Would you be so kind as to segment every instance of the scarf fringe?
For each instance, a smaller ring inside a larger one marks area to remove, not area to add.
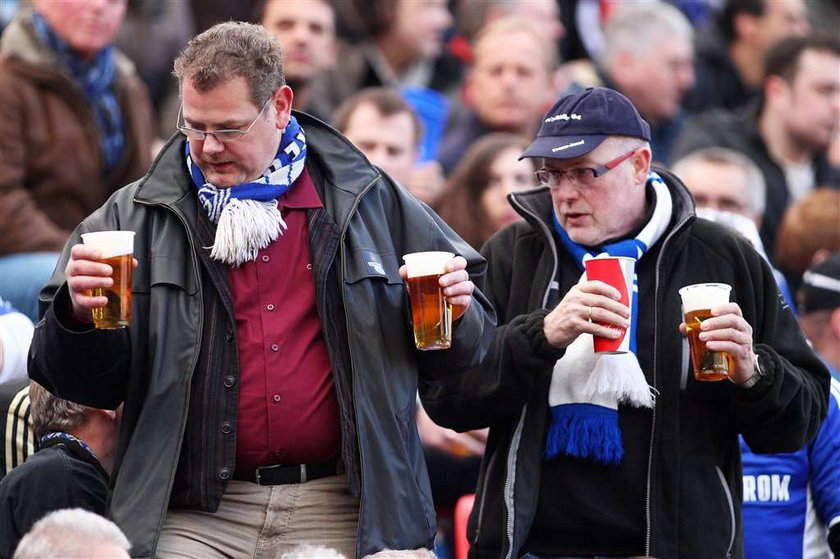
[[[232,266],[239,266],[244,263],[255,259],[259,251],[277,239],[287,227],[278,209],[276,201],[262,202],[246,199],[234,199],[229,200],[219,218],[214,245],[212,246],[211,257],[216,260]]]
[[[552,420],[547,435],[544,458],[551,459],[561,454],[593,460],[602,464],[619,464],[623,456],[623,446],[617,413],[613,410],[592,404],[575,403],[551,407]]]
[[[583,389],[584,395],[593,400],[596,395],[611,397],[617,402],[635,407],[653,408],[655,403],[654,391],[648,384],[636,357],[632,352],[621,354],[601,354]]]

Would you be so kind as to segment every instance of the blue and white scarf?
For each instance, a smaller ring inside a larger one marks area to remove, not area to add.
[[[277,155],[261,178],[228,188],[218,188],[206,181],[199,167],[190,159],[189,142],[186,142],[186,160],[192,179],[198,190],[199,201],[212,221],[218,225],[210,257],[229,265],[236,266],[256,259],[258,252],[277,239],[286,225],[278,208],[277,199],[288,191],[304,169],[307,151],[305,134],[293,115],[282,134]]]
[[[66,68],[89,102],[93,113],[96,126],[100,134],[100,148],[103,159],[103,175],[114,168],[122,156],[125,143],[122,112],[114,94],[113,85],[116,75],[115,48],[111,46],[105,48],[97,54],[92,63],[88,62],[73,51],[68,44],[51,29],[45,19],[38,12],[32,11],[31,21],[36,34],[41,43],[55,53],[61,65]]]
[[[551,459],[561,454],[590,459],[603,464],[618,464],[624,455],[617,410],[619,403],[639,407],[653,408],[654,404],[653,389],[648,385],[636,355],[636,327],[638,323],[638,277],[635,272],[631,299],[632,327],[630,333],[630,352],[619,354],[595,354],[593,346],[593,335],[581,334],[567,348],[562,358],[555,364],[548,397],[551,410],[551,422],[548,429],[544,458]],[[622,240],[593,250],[574,243],[554,216],[554,226],[562,244],[576,260],[583,273],[580,281],[586,281],[584,261],[599,255],[622,256],[639,260],[645,253],[666,231],[672,215],[672,199],[667,187],[656,173],[651,171],[647,183],[655,195],[655,206],[649,221],[635,238]]]
[[[80,439],[66,432],[51,432],[41,436],[41,442],[45,443],[50,440],[59,439],[66,441],[71,441],[77,443],[93,457],[98,460],[98,458],[89,445]]]

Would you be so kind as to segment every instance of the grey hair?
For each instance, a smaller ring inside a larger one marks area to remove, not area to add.
[[[127,555],[132,545],[117,525],[111,521],[91,512],[78,508],[54,511],[39,520],[21,540],[12,559],[41,559],[46,557],[85,558],[90,556],[92,546],[96,544],[110,544],[125,550]]]
[[[241,77],[248,82],[252,102],[259,108],[285,83],[282,48],[278,40],[261,25],[231,21],[215,25],[190,40],[174,63],[174,73],[182,88],[185,79],[189,80],[194,87],[201,92],[206,92],[225,82]]]
[[[626,51],[645,55],[661,41],[663,36],[667,36],[669,40],[675,36],[691,42],[694,32],[690,22],[679,9],[670,4],[659,2],[622,3],[614,15],[609,19],[604,29],[604,49],[600,56],[602,64],[609,65],[616,54]]]
[[[698,163],[707,163],[728,165],[741,168],[747,176],[747,187],[748,211],[757,215],[763,215],[766,202],[766,183],[762,172],[753,161],[741,153],[728,148],[716,147],[708,147],[691,152],[673,164],[672,170],[675,175],[682,176],[686,174],[691,166]]]
[[[87,407],[57,397],[36,382],[30,381],[29,393],[30,401],[30,415],[34,433],[39,438],[50,432],[57,431],[67,432],[81,426],[86,420]]]

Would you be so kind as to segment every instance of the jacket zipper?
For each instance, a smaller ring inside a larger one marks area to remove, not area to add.
[[[512,438],[506,461],[506,472],[504,490],[504,502],[507,513],[506,526],[506,532],[508,547],[503,559],[511,559],[513,551],[515,512],[514,492],[516,459],[526,416],[528,408],[527,403],[523,408]],[[544,309],[547,305],[552,289],[559,290],[559,285],[556,280],[558,265],[556,249],[550,230],[537,216],[518,202],[514,195],[509,198],[512,205],[522,213],[532,217],[539,226],[552,250],[553,268],[549,283],[544,294],[542,304]],[[475,541],[478,541],[484,509],[484,505],[487,493],[485,479],[485,486],[482,492],[482,498],[479,507],[479,520],[475,532]]]
[[[179,210],[172,205],[163,203],[148,202],[133,198],[133,201],[139,205],[150,207],[162,207],[173,213],[181,223],[184,228],[189,245],[193,264],[193,269],[197,271],[200,270],[200,263],[198,259],[194,240],[190,232],[189,226],[186,220]],[[167,499],[161,512],[156,532],[155,548],[160,535],[168,506],[168,500]],[[203,309],[203,291],[200,278],[196,277],[197,291],[199,302]],[[194,371],[198,360],[198,351],[194,351],[188,371]],[[167,495],[171,493],[172,485],[174,482],[175,472],[174,470],[170,473],[167,491]],[[188,413],[185,413],[183,419],[180,423],[179,428],[183,438]],[[199,332],[203,331],[203,324],[204,316],[202,312],[197,314],[199,322],[197,326]],[[188,387],[186,394],[184,404],[184,409],[188,411],[190,400],[190,391]],[[177,470],[178,459],[176,456],[175,467]],[[180,445],[177,453],[180,454]]]
[[[652,470],[655,442],[656,416],[657,407],[655,404],[652,412],[650,441],[646,477],[645,520],[646,524],[645,533],[645,556],[651,557],[652,521],[651,489],[652,485]],[[683,218],[666,237],[657,258],[655,273],[655,302],[658,303],[660,285],[662,261],[668,244],[684,226],[694,214],[692,213]],[[661,309],[655,310],[654,315],[654,341],[653,364],[653,390],[657,389],[657,376],[659,341],[659,322]]]
[[[730,523],[731,529],[729,543],[725,557],[727,558],[731,557],[732,548],[734,544],[736,528],[736,520],[735,516],[734,503],[731,492],[724,475],[720,468],[717,465],[715,468],[726,497],[729,511]]]
[[[342,302],[344,310],[346,331],[350,334],[350,321],[346,311],[347,307],[345,284],[346,270],[345,246],[344,242],[346,233],[349,226],[350,218],[355,212],[364,194],[370,190],[375,182],[381,178],[381,174],[378,174],[365,185],[356,197],[348,213],[342,228],[339,243],[341,271],[341,286]],[[358,510],[358,518],[361,519],[365,488],[363,480],[364,462],[364,454],[357,439],[357,445],[359,457],[359,489],[360,493]],[[356,395],[357,383],[353,382],[353,412],[356,422],[358,440],[359,420],[356,403]],[[357,524],[356,547],[356,556],[361,558],[361,538],[359,537],[362,524],[359,520]],[[350,362],[350,373],[353,377],[355,359],[352,344],[347,340]]]

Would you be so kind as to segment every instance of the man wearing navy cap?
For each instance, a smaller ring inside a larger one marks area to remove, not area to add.
[[[468,533],[472,557],[605,557],[714,558],[743,556],[740,520],[741,480],[738,433],[758,452],[795,452],[814,437],[826,413],[829,373],[809,348],[793,314],[779,295],[770,268],[745,240],[708,221],[696,219],[693,200],[681,181],[664,170],[651,171],[650,128],[627,98],[608,88],[592,88],[561,98],[545,116],[537,138],[521,156],[539,158],[541,188],[509,195],[510,204],[525,218],[497,234],[482,248],[489,265],[486,291],[497,311],[499,327],[483,364],[459,377],[423,389],[424,404],[435,422],[459,430],[491,427]],[[728,382],[697,382],[692,375],[678,289],[703,281],[732,285],[731,302],[714,308],[700,335],[710,349],[729,352],[736,364]],[[583,261],[602,254],[634,258],[635,278],[629,305],[621,304],[618,289],[585,278]],[[630,335],[629,351],[618,354],[594,354],[592,336],[616,339],[626,327]]]

